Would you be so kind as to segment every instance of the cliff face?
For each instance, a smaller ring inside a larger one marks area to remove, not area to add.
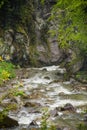
[[[74,72],[80,69],[82,66],[84,60],[83,59],[79,59],[77,58],[79,54],[72,50],[72,49],[67,52],[65,50],[65,52],[59,48],[57,40],[58,37],[56,35],[54,36],[50,36],[48,32],[50,32],[50,30],[57,28],[58,24],[58,21],[52,21],[54,20],[48,21],[48,19],[51,14],[51,10],[54,4],[56,4],[56,0],[46,0],[44,4],[41,3],[41,0],[29,0],[31,1],[27,1],[18,7],[18,4],[14,10],[14,3],[12,7],[13,11],[18,11],[19,12],[14,15],[13,16],[15,17],[12,17],[12,13],[9,15],[7,15],[6,20],[6,22],[5,20],[5,18],[3,19],[6,27],[6,30],[4,27],[4,30],[0,38],[0,56],[1,54],[3,58],[7,60],[11,60],[13,63],[18,64],[22,66],[31,65],[39,66],[43,65],[47,65],[58,64],[62,61],[66,62],[65,63],[66,68],[68,63],[69,63],[68,67],[68,71],[69,69],[75,70],[72,72]],[[10,0],[12,5],[13,2]],[[18,19],[15,21],[16,17]],[[6,23],[7,20],[7,27],[5,22]],[[73,56],[74,54],[74,58]]]
[[[2,56],[10,60],[10,59],[14,62],[21,65],[28,64],[38,65],[43,64],[51,64],[60,62],[62,58],[62,51],[59,49],[56,37],[51,38],[48,34],[48,32],[53,25],[48,21],[48,19],[51,13],[51,10],[52,6],[57,2],[54,0],[49,0],[44,3],[44,5],[39,1],[41,0],[37,0],[35,1],[31,1],[31,3],[28,2],[29,5],[27,7],[26,3],[23,8],[28,12],[24,14],[21,14],[21,23],[19,19],[19,23],[15,23],[16,25],[12,26],[11,22],[8,27],[5,31],[3,37],[3,44],[1,48],[2,51],[0,51]],[[10,19],[13,17],[9,17],[7,18],[11,20],[9,21],[13,21]],[[29,16],[28,14],[29,12]],[[15,26],[15,28],[13,27]],[[23,12],[23,9],[22,10]]]

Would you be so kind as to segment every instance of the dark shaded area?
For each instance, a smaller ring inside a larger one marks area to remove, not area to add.
[[[0,128],[10,128],[8,127],[12,128],[11,127],[19,126],[18,122],[14,119],[11,118],[7,116],[3,118],[5,119],[2,120],[2,122],[0,122]]]

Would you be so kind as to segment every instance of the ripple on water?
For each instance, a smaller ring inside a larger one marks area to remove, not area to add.
[[[68,103],[69,103],[76,107],[82,105],[87,104],[87,101],[83,101],[79,100],[79,101],[67,99],[59,100],[61,99],[57,100],[56,99],[55,103],[52,104],[48,106],[51,108],[53,108],[63,106]]]

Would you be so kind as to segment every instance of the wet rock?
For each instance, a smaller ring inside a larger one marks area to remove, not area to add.
[[[26,130],[26,128],[22,128],[21,130]]]
[[[37,122],[33,120],[29,125],[27,129],[28,130],[38,130],[39,127],[37,123],[35,123]]]
[[[50,80],[50,77],[46,76],[45,75],[44,79]]]
[[[21,98],[25,100],[30,99],[30,95],[27,95],[27,94],[23,96],[23,97]]]
[[[30,113],[41,113],[40,110],[36,109],[33,109],[28,112]]]
[[[61,128],[57,128],[56,130],[63,130]]]
[[[40,103],[36,103],[26,102],[24,106],[25,107],[38,107],[42,105]]]
[[[13,97],[11,100],[11,102],[18,103],[18,101],[17,97]]]
[[[50,111],[50,116],[54,117],[58,116],[58,112],[56,108],[55,109]]]
[[[84,121],[87,122],[87,113],[84,117]]]
[[[47,96],[43,94],[43,93],[36,90],[34,91],[33,89],[34,92],[30,95],[30,99],[37,99],[37,100],[41,98],[41,97],[45,97]]]
[[[19,126],[18,121],[8,116],[4,117],[4,118],[0,123],[0,128],[4,128],[2,127],[7,128],[18,126]]]
[[[75,109],[73,105],[69,103],[67,103],[62,109],[61,107],[61,111],[67,111],[65,110],[71,111],[75,111]]]
[[[64,130],[69,130],[71,129],[66,127],[64,128],[62,129]]]
[[[64,96],[66,94],[64,92],[60,92],[59,95],[60,96]]]
[[[48,70],[45,68],[43,68],[42,71],[46,72]]]

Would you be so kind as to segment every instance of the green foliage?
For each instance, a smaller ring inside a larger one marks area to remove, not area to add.
[[[8,112],[5,108],[1,113],[0,111],[0,122],[2,122],[5,116],[6,117],[8,113]]]
[[[17,96],[25,96],[25,92],[24,91],[19,89],[19,87],[23,87],[18,84],[15,88],[12,88],[8,93],[9,98],[10,97]]]
[[[1,84],[5,81],[15,77],[14,66],[12,63],[7,63],[9,62],[3,61],[1,58],[0,63],[0,84]],[[2,60],[2,61],[1,62],[1,60]]]
[[[0,4],[0,8],[3,6],[4,2],[5,1],[1,0]]]
[[[78,71],[75,75],[76,79],[79,80],[84,81],[82,82],[87,82],[87,71]]]
[[[5,109],[4,107],[3,111],[0,112],[0,122],[2,122],[4,118],[8,115],[9,110],[13,110],[17,109],[17,108],[16,104],[12,104],[8,105]]]
[[[25,95],[23,90],[18,91],[20,90],[17,91],[13,93],[15,94],[12,95],[17,96],[24,96]]]
[[[87,130],[87,125],[85,124],[80,124],[77,126],[77,130]]]
[[[10,0],[0,0],[0,10],[4,5],[5,3],[9,1]]]
[[[40,1],[43,6],[45,1],[45,0],[42,0]]]
[[[50,125],[47,120],[49,118],[49,114],[48,109],[44,109],[43,112],[41,123],[41,129],[39,130],[56,130],[56,128],[53,124],[52,121]]]
[[[82,54],[87,54],[87,1],[83,0],[84,1],[80,0],[71,0],[73,1],[67,0],[58,0],[56,6],[55,4],[52,10],[52,14],[50,18],[48,19],[50,20],[57,21],[58,27],[56,29],[56,33],[54,34],[58,34],[58,42],[61,48],[65,49],[70,47],[72,46],[76,46],[80,48]]]
[[[48,130],[48,125],[47,121],[48,117],[48,110],[45,109],[43,112],[43,114],[41,124],[41,130]]]

